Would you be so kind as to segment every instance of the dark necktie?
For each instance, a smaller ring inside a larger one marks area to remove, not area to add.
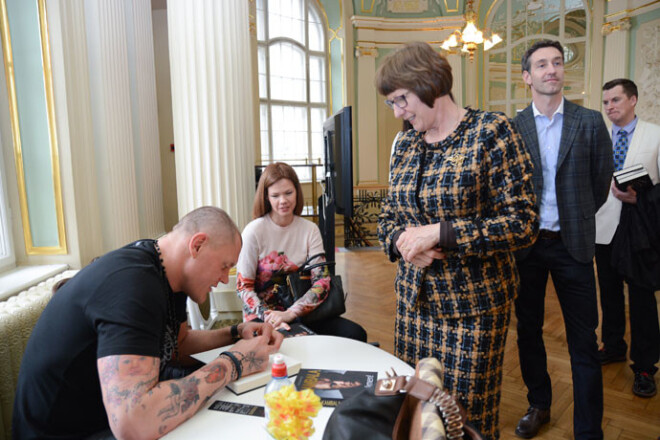
[[[623,166],[627,152],[629,143],[627,135],[627,131],[623,130],[618,131],[619,137],[614,147],[614,159],[615,171],[622,170]]]

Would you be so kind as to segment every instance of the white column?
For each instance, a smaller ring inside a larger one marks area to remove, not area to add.
[[[102,231],[105,248],[116,248],[138,238],[140,234],[134,156],[133,123],[131,113],[131,104],[126,27],[126,5],[123,0],[85,0],[85,10],[88,38],[88,53],[90,68],[90,77],[92,112],[94,123],[94,136],[96,155],[96,168],[100,198],[100,209],[103,226]]]
[[[635,50],[635,76],[634,80],[637,85],[640,96],[635,110],[637,115],[642,119],[652,122],[656,124],[660,124],[660,77],[658,74],[660,71],[660,17],[658,19],[642,24],[637,31],[637,42]]]
[[[131,87],[134,145],[134,150],[140,231],[141,237],[157,237],[165,232],[164,227],[163,202],[157,105],[151,4],[150,0],[124,0],[128,21],[127,35],[129,40],[128,49]]]
[[[214,205],[226,210],[241,229],[250,220],[254,191],[254,134],[252,75],[249,26],[249,3],[243,0],[168,0],[168,19],[172,92],[173,120],[179,217],[202,205]]]
[[[450,54],[444,53],[445,56],[452,70],[453,83],[452,90],[452,94],[456,103],[459,107],[463,107],[463,93],[462,70],[462,61],[463,57],[459,54]],[[467,102],[470,102],[469,98]]]
[[[628,78],[629,70],[628,62],[630,54],[629,48],[630,32],[631,25],[629,16],[624,18],[604,24],[601,30],[603,35],[605,35],[605,39],[603,83],[618,78]]]
[[[591,38],[588,44],[590,53],[589,57],[590,81],[584,86],[587,93],[584,103],[584,107],[598,109],[602,106],[602,88],[603,83],[604,38]],[[591,23],[603,23],[606,4],[606,2],[593,2]],[[598,34],[598,28],[592,25],[591,29],[593,29],[592,34]],[[605,115],[603,115],[606,121]]]
[[[375,60],[378,55],[378,48],[364,44],[356,48],[355,53],[357,60],[357,110],[354,117],[357,130],[358,149],[357,154],[357,186],[372,183],[378,183],[378,143],[377,139],[378,127],[377,91],[374,85],[374,80],[376,72],[376,65]]]
[[[459,58],[452,64],[452,69],[456,66],[459,66],[458,71],[452,70],[454,80],[457,76],[462,76],[461,68],[463,61],[466,67],[465,72],[465,83],[474,86],[467,86],[465,89],[465,102],[461,102],[463,107],[469,107],[477,109],[480,108],[477,101],[478,92],[477,88],[478,80],[476,64],[477,61],[470,61],[468,57],[463,57],[459,55],[454,55]]]
[[[600,28],[601,33],[605,38],[605,56],[603,62],[603,75],[602,82],[603,84],[615,78],[628,78],[628,61],[630,54],[629,48],[630,40],[630,18],[626,10],[628,6],[628,1],[624,0],[611,0],[607,2],[607,15],[604,16],[605,23]],[[600,92],[597,96],[600,98]]]
[[[152,17],[154,40],[154,59],[156,67],[156,84],[158,108],[161,169],[164,221],[166,230],[170,230],[179,220],[177,204],[177,196],[175,162],[175,155],[171,148],[174,138],[172,125],[173,125],[171,84],[170,73],[168,33],[167,26],[167,9],[153,10]]]

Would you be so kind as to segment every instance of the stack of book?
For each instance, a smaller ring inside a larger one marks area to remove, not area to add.
[[[651,188],[653,184],[647,171],[642,164],[637,164],[615,172],[613,175],[617,188],[626,192],[628,187],[632,187],[637,192],[641,192]]]

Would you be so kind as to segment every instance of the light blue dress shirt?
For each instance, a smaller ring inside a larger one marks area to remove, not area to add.
[[[563,124],[564,98],[561,103],[553,114],[551,119],[544,115],[538,110],[533,102],[532,105],[539,145],[539,150],[542,164],[543,182],[543,190],[540,202],[540,229],[545,229],[553,231],[560,231],[555,181],[556,176],[558,156]]]

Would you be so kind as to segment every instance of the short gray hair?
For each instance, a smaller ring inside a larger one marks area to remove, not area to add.
[[[211,206],[202,206],[186,214],[173,228],[174,231],[179,230],[192,235],[199,232],[206,232],[210,237],[211,241],[218,245],[229,239],[240,237],[240,231],[229,215],[223,210],[217,207]]]

